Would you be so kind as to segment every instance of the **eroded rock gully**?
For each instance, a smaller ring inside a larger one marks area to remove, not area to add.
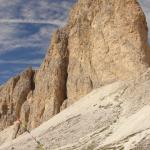
[[[150,51],[147,42],[147,32],[148,32],[146,20],[144,14],[136,0],[78,0],[78,1],[71,10],[69,20],[66,26],[62,29],[57,30],[53,35],[50,48],[48,50],[44,61],[36,73],[30,70],[22,74],[28,74],[26,75],[21,75],[12,79],[0,88],[0,99],[1,97],[0,105],[3,106],[3,102],[7,101],[10,106],[13,100],[13,109],[8,108],[11,113],[16,112],[15,118],[19,116],[23,120],[27,120],[29,129],[36,127],[56,114],[76,101],[81,97],[90,92],[91,90],[106,84],[119,80],[124,80],[136,77],[142,73],[149,67],[150,61],[149,55]],[[4,128],[12,123],[15,119],[11,121],[4,121],[5,111],[4,111],[2,116],[0,125]],[[23,119],[24,114],[21,107],[25,105],[27,114]]]

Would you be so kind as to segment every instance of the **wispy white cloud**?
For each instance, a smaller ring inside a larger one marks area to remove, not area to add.
[[[64,26],[65,25],[65,21],[55,20],[57,19],[49,20],[41,20],[27,19],[0,19],[0,23],[1,23],[5,24],[3,23],[8,24],[46,24],[55,25]]]
[[[10,74],[12,72],[8,70],[5,70],[0,72],[0,76]]]
[[[26,31],[26,29],[20,27],[17,23],[17,25],[12,24],[14,25],[9,24],[11,25],[0,24],[0,28],[4,29],[0,31],[0,54],[12,51],[17,48],[30,48],[28,49],[35,47],[35,53],[41,53],[41,54],[45,53],[46,49],[48,48],[50,37],[52,31],[55,30],[55,27],[47,26],[39,26],[37,31],[34,33],[30,34],[29,35],[30,31]],[[24,34],[26,35],[20,38],[20,35],[24,35]],[[22,27],[22,25],[20,26]]]
[[[0,78],[0,84],[5,80],[18,72],[22,71],[26,66],[31,65],[35,67],[41,63],[43,55],[48,47],[50,42],[49,41],[51,36],[51,32],[55,30],[55,29],[64,25],[67,19],[68,10],[69,10],[71,6],[76,0],[23,0],[25,1],[19,0],[0,0],[0,73],[1,71]],[[28,52],[27,54],[23,53],[24,56],[18,56],[18,50],[21,51],[24,49],[23,51],[27,50]],[[30,57],[34,54],[32,61],[27,57]],[[29,53],[30,49],[35,52]],[[13,51],[16,54],[12,54]],[[9,55],[13,55],[12,57]]]
[[[44,48],[48,47],[48,40],[50,39],[50,35],[53,30],[57,27],[65,26],[64,25],[66,21],[68,11],[75,0],[59,0],[54,1],[52,0],[45,1],[37,0],[28,0],[24,1],[16,0],[0,0],[0,54],[3,53],[13,50],[14,48],[23,47],[38,47],[41,49],[43,46],[43,52],[45,52]],[[28,24],[28,26],[33,25],[33,24],[41,26],[39,30],[31,35],[27,35],[26,37],[21,37],[20,39],[20,34],[24,34],[28,29],[18,29],[20,24],[25,25],[23,24]]]
[[[24,4],[21,10],[21,14],[23,18],[30,19],[38,19],[36,18],[44,19],[48,20],[53,18],[61,20],[64,19],[66,19],[68,10],[72,4],[74,0],[67,0],[69,1],[63,0],[58,0],[60,1],[56,0],[57,1],[50,0],[46,1],[36,0],[38,1],[32,0],[33,1],[28,1],[28,4],[27,2],[25,6]]]
[[[42,60],[40,59],[37,59],[33,60],[0,60],[0,64],[17,64],[22,65],[20,64],[32,65],[41,64]],[[5,72],[7,72],[6,70]]]

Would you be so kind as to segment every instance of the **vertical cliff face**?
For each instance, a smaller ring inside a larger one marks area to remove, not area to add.
[[[46,120],[58,113],[63,102],[67,97],[67,93],[66,84],[68,73],[67,75],[68,57],[68,48],[67,50],[68,42],[68,34],[67,29],[64,28],[64,29],[56,31],[53,35],[52,41],[51,43],[51,47],[48,51],[45,59],[38,72],[37,73],[35,80],[35,87],[34,93],[32,99],[33,99],[32,112],[31,114],[33,119],[32,127],[34,127],[38,124],[39,124],[46,119]]]
[[[135,76],[144,70],[149,64],[149,50],[147,44],[147,27],[145,18],[143,13],[139,5],[136,0],[93,0],[79,0],[79,1],[74,8],[71,13],[70,21],[69,23],[71,27],[70,28],[68,44],[69,56],[68,76],[67,87],[68,91],[67,92],[71,103],[79,97],[87,93],[92,89],[104,84],[109,83],[115,80],[126,79]]]
[[[37,74],[36,79],[36,89],[33,96],[34,104],[33,114],[35,114],[35,123],[33,120],[33,126],[37,125],[39,121],[41,122],[59,112],[61,105],[64,107],[73,103],[82,96],[84,96],[94,88],[100,87],[102,85],[121,79],[127,79],[136,76],[145,70],[149,65],[149,49],[147,43],[147,26],[144,14],[143,13],[136,0],[115,0],[109,1],[105,0],[79,0],[72,10],[70,14],[69,22],[65,28],[57,31],[52,38],[51,48],[49,49],[45,60]]]
[[[34,82],[33,80],[34,76],[34,72],[30,67],[29,69],[25,71],[21,74],[10,80],[4,85],[0,87],[0,130],[4,129],[5,128],[10,125],[12,125],[14,121],[18,118],[24,118],[25,113],[22,113],[23,109],[23,107],[22,107],[24,104],[26,102],[28,93],[33,90],[34,86]]]
[[[53,34],[50,48],[49,48],[44,61],[35,76],[35,89],[31,88],[31,75],[29,78],[29,84],[26,83],[27,80],[18,83],[23,87],[26,86],[28,92],[24,95],[20,95],[24,100],[16,106],[17,116],[21,115],[25,114],[19,110],[26,98],[25,107],[29,107],[28,112],[24,118],[28,124],[29,128],[34,128],[44,121],[56,114],[61,110],[73,103],[82,96],[86,95],[88,93],[93,89],[116,80],[125,80],[137,76],[146,70],[150,63],[149,49],[147,43],[147,26],[144,14],[136,0],[79,0],[75,5],[71,11],[68,23],[63,29],[58,30]],[[0,94],[2,94],[4,90],[1,90]],[[3,87],[7,88],[7,84]],[[10,90],[12,85],[9,85]]]

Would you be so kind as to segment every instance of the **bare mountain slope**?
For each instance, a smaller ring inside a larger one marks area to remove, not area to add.
[[[135,78],[148,69],[150,60],[149,49],[147,42],[147,26],[144,14],[136,0],[79,0],[72,9],[70,13],[69,21],[65,27],[56,31],[53,35],[50,47],[42,64],[37,72],[30,70],[9,81],[4,85],[0,87],[0,130],[9,126],[18,118],[23,122],[27,124],[27,129],[32,129],[36,127],[76,101],[87,94],[94,89],[118,80],[127,80],[130,78]],[[22,128],[20,132],[22,134]]]
[[[31,132],[33,136],[37,137],[40,142],[44,144],[45,149],[50,150],[109,150],[107,149],[116,150],[149,150],[150,140],[150,70],[148,70],[139,77],[133,80],[129,80],[125,82],[119,81],[113,83],[94,90],[89,94],[82,98],[71,106],[38,127]],[[37,145],[28,133],[25,133],[13,141],[9,140],[11,141],[2,144],[0,148],[2,150],[11,150],[12,147],[17,150],[26,150],[24,149],[37,150]],[[4,134],[0,133],[0,138],[5,136],[7,129]],[[8,128],[8,132],[10,133],[11,128]]]

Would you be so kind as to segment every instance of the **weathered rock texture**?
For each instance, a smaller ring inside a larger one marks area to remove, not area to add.
[[[29,69],[25,71],[19,75],[14,78],[10,79],[6,84],[0,87],[0,130],[4,129],[5,128],[8,126],[12,125],[14,121],[18,118],[19,118],[23,119],[26,115],[26,113],[23,113],[23,109],[26,109],[23,107],[26,102],[28,93],[33,90],[34,90],[34,72],[30,67]]]
[[[26,115],[23,120],[28,123],[28,128],[33,128],[37,126],[54,115],[58,113],[63,109],[73,103],[78,99],[88,93],[93,89],[112,82],[116,80],[125,80],[129,78],[134,78],[146,70],[150,63],[149,50],[147,43],[147,26],[144,14],[136,0],[79,0],[73,8],[70,14],[70,17],[67,25],[62,29],[56,31],[53,35],[51,45],[47,52],[45,60],[35,75],[34,87],[33,89],[30,83],[33,82],[32,75],[28,80],[19,80],[18,84],[23,88],[25,85],[25,95],[19,94],[18,100],[19,99],[15,109],[17,117],[21,115]],[[24,101],[25,103],[25,113],[20,110]],[[5,84],[3,89],[12,87],[11,85]],[[3,90],[1,90],[1,96],[3,99]],[[20,89],[16,88],[16,94],[18,89],[22,93]],[[8,95],[9,91],[4,94]],[[14,97],[10,96],[10,100]]]
[[[133,80],[125,81],[118,81],[113,83],[94,90],[90,93],[71,106],[38,127],[32,130],[31,134],[39,140],[44,146],[44,150],[149,150],[150,140],[150,73],[150,69],[139,77]],[[38,145],[33,139],[30,134],[26,133],[22,135],[13,141],[9,140],[9,135],[10,137],[12,133],[11,128],[6,129],[0,133],[0,144],[2,143],[4,144],[0,146],[0,150],[9,150],[13,149],[18,150],[24,150],[28,149],[33,150],[37,150]],[[5,143],[3,142],[8,141]]]
[[[112,82],[112,81],[122,79],[126,79],[136,75],[143,71],[149,63],[148,57],[149,51],[147,45],[147,28],[145,19],[144,15],[139,6],[136,0],[94,0],[96,1],[88,0],[79,0],[79,1],[74,8],[71,13],[70,22],[69,21],[70,29],[68,42],[69,58],[68,74],[67,89],[67,93],[70,100],[72,104],[73,100],[87,93],[92,89],[101,85]]]
[[[32,98],[33,100],[32,110],[31,115],[32,115],[33,123],[31,122],[32,127],[35,127],[38,123],[38,125],[43,121],[48,119],[59,112],[60,112],[60,108],[63,102],[67,97],[67,90],[66,85],[67,79],[68,73],[67,75],[68,57],[68,51],[67,47],[68,43],[68,37],[67,30],[63,29],[65,30],[58,30],[55,34],[54,32],[53,38],[51,44],[51,48],[49,49],[45,59],[38,72],[35,78],[35,87],[34,93]]]
[[[65,28],[62,29],[55,32],[52,38],[51,46],[47,53],[46,58],[36,76],[35,84],[36,86],[33,97],[34,101],[33,115],[35,119],[33,127],[39,123],[59,112],[61,106],[64,100],[64,106],[71,104],[82,96],[85,95],[95,88],[110,82],[121,79],[127,79],[136,76],[145,70],[149,65],[149,51],[147,43],[147,26],[145,17],[136,0],[113,0],[109,1],[105,0],[79,0],[78,2],[71,11],[69,21]]]

